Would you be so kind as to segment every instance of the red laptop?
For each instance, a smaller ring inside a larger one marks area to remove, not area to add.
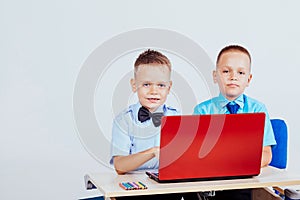
[[[159,182],[170,182],[217,179],[240,178],[245,178],[255,176],[259,174],[260,170],[263,142],[265,115],[264,113],[249,113],[245,114],[229,114],[197,115],[167,116],[162,117],[160,149],[160,165],[157,173],[150,172],[146,172],[149,176]]]

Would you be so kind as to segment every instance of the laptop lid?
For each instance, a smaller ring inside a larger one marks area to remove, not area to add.
[[[158,178],[160,182],[167,182],[186,181],[204,179],[217,179],[236,178],[251,177],[259,174],[260,170],[263,142],[265,115],[264,113],[250,113],[248,114],[225,114],[203,115],[164,116],[162,119],[161,132],[159,167],[159,173]]]

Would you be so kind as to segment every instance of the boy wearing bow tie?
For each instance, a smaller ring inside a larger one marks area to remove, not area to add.
[[[132,91],[137,93],[139,102],[130,106],[124,110],[114,119],[112,131],[111,160],[111,164],[114,164],[115,169],[118,174],[124,174],[133,170],[146,169],[153,169],[158,168],[158,162],[160,135],[160,127],[161,117],[164,115],[175,115],[179,113],[176,109],[166,106],[165,102],[172,86],[171,75],[171,64],[168,58],[164,55],[157,51],[152,50],[148,50],[139,55],[134,65],[134,77],[130,81]]]
[[[216,70],[213,71],[213,81],[219,85],[220,95],[197,105],[194,109],[194,114],[220,114],[243,113],[251,113],[262,112],[266,113],[263,147],[263,152],[262,156],[261,167],[267,166],[271,162],[272,156],[271,146],[276,144],[273,131],[267,110],[265,105],[256,100],[251,98],[244,94],[246,87],[248,87],[252,78],[251,69],[251,56],[247,49],[238,45],[231,45],[222,49],[218,55],[216,65]],[[240,192],[236,191],[226,191],[216,192],[215,197],[210,198],[215,200],[220,199],[251,199],[251,190],[241,190]]]

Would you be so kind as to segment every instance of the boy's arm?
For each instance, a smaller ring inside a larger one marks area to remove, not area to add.
[[[258,112],[262,112],[266,113],[265,125],[264,132],[263,148],[262,157],[261,167],[264,167],[269,165],[272,160],[272,151],[271,147],[272,145],[276,145],[276,142],[272,127],[269,115],[265,105],[263,105],[260,110],[256,111]]]
[[[269,165],[272,159],[272,155],[271,146],[264,146],[263,149],[262,156],[261,167],[264,167]]]
[[[136,169],[146,162],[158,155],[159,147],[153,147],[151,148],[146,150],[138,153],[125,156],[114,156],[114,161],[113,161],[116,172],[120,175]]]

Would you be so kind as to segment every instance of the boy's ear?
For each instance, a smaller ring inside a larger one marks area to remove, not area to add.
[[[136,82],[134,78],[133,77],[130,81],[131,87],[133,92],[136,92],[137,91]]]
[[[170,84],[168,90],[168,95],[170,91],[172,86],[172,81],[170,81],[169,84]]]
[[[252,79],[252,74],[250,74],[247,81],[247,87],[248,87]]]
[[[213,74],[211,75],[213,75],[213,79],[214,83],[217,83],[217,74],[216,70],[213,70]]]

